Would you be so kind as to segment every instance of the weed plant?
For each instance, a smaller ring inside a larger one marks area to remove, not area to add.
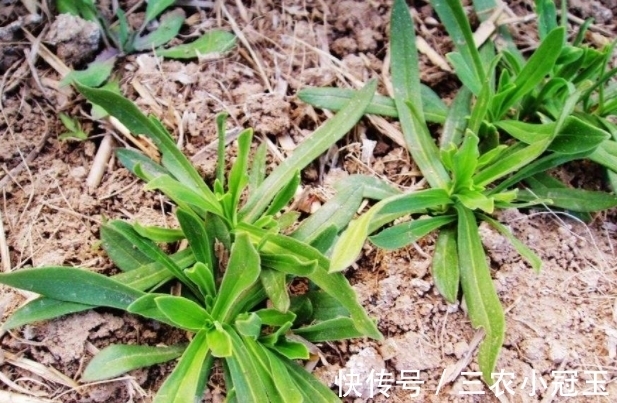
[[[589,158],[610,167],[617,159],[609,152],[615,144],[612,126],[605,115],[613,113],[613,99],[603,87],[616,71],[605,71],[613,46],[600,51],[582,47],[578,39],[571,45],[566,45],[566,28],[555,23],[553,2],[538,1],[541,44],[527,60],[511,47],[497,52],[493,43],[488,42],[478,50],[475,46],[470,25],[460,1],[430,1],[452,39],[456,49],[448,58],[463,86],[446,109],[430,89],[420,84],[414,25],[404,0],[395,0],[391,14],[390,35],[391,76],[394,98],[376,96],[366,111],[398,118],[408,150],[429,185],[428,189],[385,197],[349,225],[335,245],[331,257],[331,272],[344,270],[357,258],[367,237],[376,246],[386,249],[394,249],[406,246],[433,232],[438,233],[432,264],[432,272],[436,286],[448,302],[458,301],[460,291],[473,326],[484,330],[486,336],[479,348],[478,361],[485,381],[489,383],[505,334],[505,316],[492,281],[490,269],[478,230],[478,222],[483,221],[505,236],[534,269],[540,270],[541,259],[492,216],[500,209],[523,208],[539,204],[554,206],[585,214],[617,205],[617,198],[612,194],[570,188],[545,172],[575,159]],[[319,106],[334,109],[356,92],[348,90],[310,88],[302,91],[300,98]],[[437,146],[426,122],[442,123],[440,139]],[[473,2],[478,15],[495,6],[491,0]],[[407,221],[383,228],[400,217],[408,217]],[[525,183],[529,188],[519,189],[518,185]]]
[[[212,187],[208,186],[176,146],[171,136],[157,119],[143,115],[133,103],[112,91],[75,85],[89,101],[103,108],[134,133],[148,136],[163,154],[159,163],[134,150],[120,149],[116,154],[125,167],[146,182],[146,189],[161,191],[177,205],[174,212],[180,227],[172,229],[117,220],[108,221],[101,228],[102,246],[121,272],[110,277],[74,267],[43,267],[0,274],[0,283],[38,293],[41,297],[30,302],[15,312],[2,327],[7,330],[24,324],[100,307],[122,310],[184,330],[190,335],[188,344],[160,347],[132,345],[111,345],[91,359],[82,376],[82,381],[97,381],[112,378],[131,370],[179,358],[177,365],[155,396],[154,403],[185,403],[201,400],[215,358],[221,359],[229,402],[337,402],[337,396],[296,362],[310,357],[310,343],[366,336],[379,340],[382,335],[357,301],[355,293],[343,275],[329,272],[330,261],[325,254],[354,215],[364,196],[362,189],[346,185],[315,214],[299,223],[298,213],[284,210],[296,192],[300,180],[299,171],[324,152],[360,120],[376,89],[373,81],[334,116],[296,148],[294,154],[265,177],[266,149],[261,145],[250,164],[251,129],[239,134],[237,158],[225,176],[224,115],[217,118],[219,141],[217,178]],[[300,295],[290,295],[288,285],[294,278],[306,278],[310,290]],[[188,248],[172,253],[164,252],[183,240],[188,241]]]

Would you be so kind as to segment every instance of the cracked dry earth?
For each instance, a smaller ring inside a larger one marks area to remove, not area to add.
[[[534,273],[501,235],[481,226],[496,288],[507,313],[507,336],[496,370],[501,373],[500,391],[477,384],[476,345],[483,335],[472,328],[462,305],[447,305],[437,292],[429,273],[434,238],[428,237],[410,247],[389,254],[366,245],[362,258],[347,273],[363,305],[378,322],[385,341],[355,340],[321,345],[322,359],[314,373],[351,402],[600,402],[617,400],[617,280],[615,260],[617,233],[614,211],[598,215],[587,225],[561,213],[504,211],[499,218],[540,255],[545,263],[542,272]],[[374,77],[382,79],[380,91],[385,94],[389,1],[247,1],[216,1],[216,8],[187,9],[192,24],[184,34],[217,27],[229,28],[232,17],[248,41],[222,59],[187,62],[161,61],[146,54],[127,57],[115,66],[124,93],[147,111],[158,115],[173,132],[182,147],[208,179],[213,177],[214,162],[210,145],[215,138],[214,116],[223,110],[230,114],[230,129],[252,126],[259,137],[269,143],[274,165],[328,116],[302,103],[294,94],[304,86],[350,86]],[[31,43],[18,32],[0,44],[2,80],[0,134],[0,180],[4,270],[43,265],[74,265],[109,274],[115,270],[99,246],[99,226],[105,218],[121,218],[151,224],[176,226],[164,197],[147,191],[112,158],[98,187],[90,188],[85,183],[103,134],[114,129],[85,122],[90,139],[82,143],[60,142],[59,110],[78,117],[88,108],[69,89],[58,87],[60,76],[39,56],[26,63],[24,58],[31,54]],[[148,402],[172,369],[171,363],[138,370],[110,383],[79,385],[81,371],[96,351],[112,343],[171,344],[187,338],[181,331],[110,310],[98,310],[22,327],[1,335],[0,391],[29,396],[32,402]],[[311,212],[328,198],[330,181],[352,173],[373,174],[408,189],[421,179],[405,151],[373,120],[365,119],[340,145],[303,172],[303,191],[294,205],[302,212]],[[442,56],[451,46],[425,2],[419,0],[412,5],[420,36]],[[422,55],[422,80],[447,98],[458,85],[450,74]],[[5,27],[21,18],[27,28],[42,33],[54,19],[31,22],[21,2],[4,1],[0,13],[0,26]],[[573,12],[583,17],[593,15],[612,33],[613,3],[592,1],[573,4]],[[3,319],[33,296],[0,286],[0,309]],[[203,401],[218,402],[225,398],[222,377],[215,372]],[[582,181],[582,175],[599,176],[591,167],[577,167],[570,181]],[[507,2],[521,16],[531,12],[529,1]],[[521,44],[531,44],[525,25],[513,27]],[[126,141],[115,133],[117,146]],[[596,394],[602,388],[609,396]]]

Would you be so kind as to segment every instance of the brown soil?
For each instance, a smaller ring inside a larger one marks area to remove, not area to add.
[[[325,356],[315,373],[335,390],[347,392],[351,383],[344,375],[358,374],[363,384],[355,388],[362,396],[347,396],[347,401],[500,402],[614,401],[617,394],[617,280],[614,245],[617,235],[614,214],[598,214],[589,226],[560,213],[505,211],[500,218],[546,262],[541,273],[534,273],[502,236],[482,226],[482,236],[491,261],[495,286],[507,311],[507,338],[496,369],[511,374],[514,395],[497,396],[487,388],[469,382],[478,381],[475,354],[480,334],[472,329],[463,306],[447,304],[434,288],[430,272],[431,237],[396,253],[385,253],[368,245],[357,266],[347,273],[363,305],[379,322],[385,341],[356,340],[320,346]],[[298,1],[272,2],[259,0],[238,8],[241,2],[225,1],[225,7],[248,41],[223,59],[195,62],[160,61],[149,55],[130,56],[117,64],[115,70],[126,95],[163,120],[207,177],[214,169],[209,145],[215,138],[215,114],[224,111],[230,114],[229,129],[253,126],[258,137],[269,140],[281,157],[326,119],[325,113],[300,102],[294,93],[305,86],[348,85],[375,77],[382,79],[381,92],[386,93],[384,62],[387,51],[389,1]],[[100,223],[107,218],[119,218],[151,224],[174,224],[168,202],[159,194],[149,192],[112,158],[98,187],[89,188],[85,182],[103,134],[114,132],[117,144],[126,141],[109,126],[86,123],[91,139],[82,143],[60,143],[56,137],[64,131],[57,117],[60,110],[77,117],[89,109],[68,88],[57,88],[60,77],[40,56],[27,63],[24,59],[36,53],[21,28],[44,35],[54,18],[32,19],[21,3],[9,1],[0,11],[0,106],[0,223],[0,247],[7,246],[8,254],[1,262],[4,271],[46,265],[75,265],[110,274],[114,269],[98,244]],[[113,343],[173,343],[185,339],[184,334],[153,322],[102,309],[28,326],[1,335],[0,391],[32,396],[33,402],[149,402],[174,365],[168,364],[140,370],[113,382],[72,388],[96,350]],[[418,182],[418,173],[406,152],[367,119],[326,159],[304,171],[304,189],[322,197],[324,183],[342,170],[378,175],[406,188]],[[414,2],[419,34],[441,55],[452,47],[424,2]],[[373,398],[368,380],[381,371],[399,377],[418,371],[420,394],[415,398],[399,384]],[[220,8],[189,11],[192,23],[184,35],[218,26],[230,28],[230,17]],[[458,86],[451,76],[422,55],[422,79],[446,97]],[[33,295],[0,286],[0,311],[4,319]],[[560,378],[552,371],[575,371],[576,385],[577,397],[553,396],[551,382]],[[571,11],[581,16],[605,16],[616,11],[614,2],[577,2]],[[224,386],[213,380],[203,401],[222,401]],[[583,391],[593,392],[593,371],[603,371],[598,378],[609,396],[583,396]],[[71,40],[62,43],[68,65],[85,51],[71,52]],[[529,4],[519,0],[510,5],[520,16],[529,13]],[[535,43],[523,26],[516,39],[524,46]],[[372,155],[362,155],[362,148],[370,140],[377,142]],[[23,364],[36,361],[46,369],[38,373]],[[535,396],[531,394],[534,374],[537,385]],[[485,395],[462,395],[476,389]],[[57,43],[47,43],[53,50],[60,51]],[[65,378],[51,377],[57,371]]]

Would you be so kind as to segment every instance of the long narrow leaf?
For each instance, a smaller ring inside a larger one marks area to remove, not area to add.
[[[205,329],[196,334],[183,354],[174,370],[162,385],[152,403],[181,403],[194,402],[202,396],[196,396],[200,382],[200,375],[202,375],[202,367],[206,363],[209,350],[210,352]]]
[[[357,90],[329,87],[318,88],[314,87],[309,87],[299,91],[297,95],[303,101],[316,107],[338,111],[351,99],[356,95]],[[421,84],[422,102],[423,108],[427,121],[435,123],[444,123],[448,112],[448,108],[438,95],[431,89],[425,85]],[[398,118],[398,112],[395,106],[393,99],[376,93],[372,101],[366,109],[364,113]]]
[[[283,161],[253,193],[240,213],[246,222],[254,222],[267,207],[274,196],[293,176],[297,171],[302,169],[325,151],[345,134],[359,121],[372,98],[376,88],[376,81],[370,81],[363,89],[358,92],[357,97],[353,99],[332,118],[325,123],[310,136],[296,147],[292,156]]]
[[[134,134],[142,134],[148,136],[157,146],[162,154],[162,163],[180,182],[198,190],[206,196],[213,197],[211,190],[204,183],[200,175],[178,148],[169,134],[159,122],[145,116],[134,103],[122,96],[110,91],[82,86],[77,83],[75,85],[79,91],[83,95],[91,102],[100,106],[126,126]]]
[[[46,267],[42,268],[20,270],[9,273],[0,273],[0,283],[39,294],[46,297],[58,300],[97,306],[102,306],[126,310],[129,305],[144,294],[144,293],[120,283],[109,277],[82,269],[66,267]]]
[[[184,343],[168,347],[157,347],[134,345],[112,345],[100,351],[90,362],[84,371],[81,380],[87,382],[99,381],[116,377],[134,369],[151,366],[157,364],[169,361],[179,357],[187,347]]]
[[[440,161],[437,147],[427,128],[422,109],[420,86],[418,57],[415,42],[415,31],[405,0],[395,0],[391,15],[391,58],[392,82],[394,89],[394,97],[403,133],[409,152],[431,186],[435,188],[447,188],[449,181],[449,176]]]
[[[440,292],[449,303],[454,303],[457,299],[459,289],[460,271],[457,247],[456,235],[456,231],[450,227],[440,230],[436,243],[432,261],[432,268],[435,284]]]
[[[491,374],[494,369],[505,335],[505,316],[493,284],[483,247],[479,235],[476,220],[472,211],[460,205],[456,205],[458,216],[458,233],[457,237],[459,262],[461,272],[461,283],[469,315],[473,326],[483,328],[486,334],[485,338],[479,347],[478,362],[485,382],[491,382]]]
[[[260,271],[260,261],[259,256],[246,233],[238,233],[231,250],[229,262],[219,290],[219,295],[212,310],[213,319],[224,322],[229,319],[229,314],[232,309],[238,302],[237,300],[258,280]]]

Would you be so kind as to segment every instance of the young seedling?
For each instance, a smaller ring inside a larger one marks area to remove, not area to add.
[[[184,59],[195,58],[203,56],[224,54],[235,46],[235,36],[225,31],[215,30],[207,33],[192,42],[167,48],[163,47],[178,35],[185,20],[185,13],[180,7],[167,11],[174,5],[174,0],[151,0],[147,2],[144,20],[138,30],[134,31],[130,28],[125,12],[121,9],[115,10],[115,21],[108,19],[103,11],[99,10],[93,0],[56,0],[56,7],[60,13],[68,13],[98,24],[104,35],[107,50],[114,49],[116,54],[123,55],[145,51],[152,51],[159,56],[175,59]],[[67,80],[79,82],[83,85],[97,87],[105,82],[110,75],[116,58],[107,56],[101,60],[97,60],[91,63],[85,71],[73,71]]]
[[[189,344],[161,347],[115,345],[102,350],[84,370],[83,381],[95,381],[112,378],[132,369],[181,358],[155,397],[154,403],[187,403],[201,398],[215,358],[222,359],[228,402],[337,402],[337,396],[293,361],[310,357],[307,343],[366,336],[381,339],[377,327],[357,301],[354,291],[341,273],[329,273],[330,262],[325,254],[359,207],[365,192],[361,186],[341,186],[336,196],[287,235],[281,231],[298,221],[298,215],[285,209],[299,185],[298,172],[337,141],[360,119],[375,90],[373,81],[334,116],[296,148],[293,155],[265,177],[265,146],[259,148],[252,164],[248,161],[253,132],[247,129],[239,135],[237,157],[226,177],[224,173],[224,149],[220,147],[218,176],[212,187],[207,184],[176,146],[171,136],[157,119],[143,115],[133,103],[114,92],[75,85],[89,101],[102,107],[134,133],[147,136],[158,146],[162,156],[160,164],[133,150],[122,149],[116,154],[126,168],[147,182],[146,189],[163,191],[177,205],[175,212],[180,227],[171,229],[116,220],[105,223],[101,229],[102,245],[121,273],[110,277],[73,267],[47,267],[0,274],[0,283],[38,293],[40,297],[16,311],[4,325],[4,329],[102,306],[126,311],[185,330],[190,336]],[[301,295],[289,295],[288,283],[298,277],[307,278],[311,290]],[[165,253],[159,243],[174,243],[186,239],[189,247],[171,254]],[[171,282],[181,283],[180,295],[166,293],[162,286]],[[220,139],[224,138],[224,116],[217,119]],[[378,186],[367,194],[377,191],[388,194],[389,188]]]
[[[61,141],[71,140],[80,141],[86,140],[88,136],[82,129],[80,122],[76,119],[71,117],[66,114],[60,112],[59,116],[62,123],[67,131],[59,135],[58,139]]]

